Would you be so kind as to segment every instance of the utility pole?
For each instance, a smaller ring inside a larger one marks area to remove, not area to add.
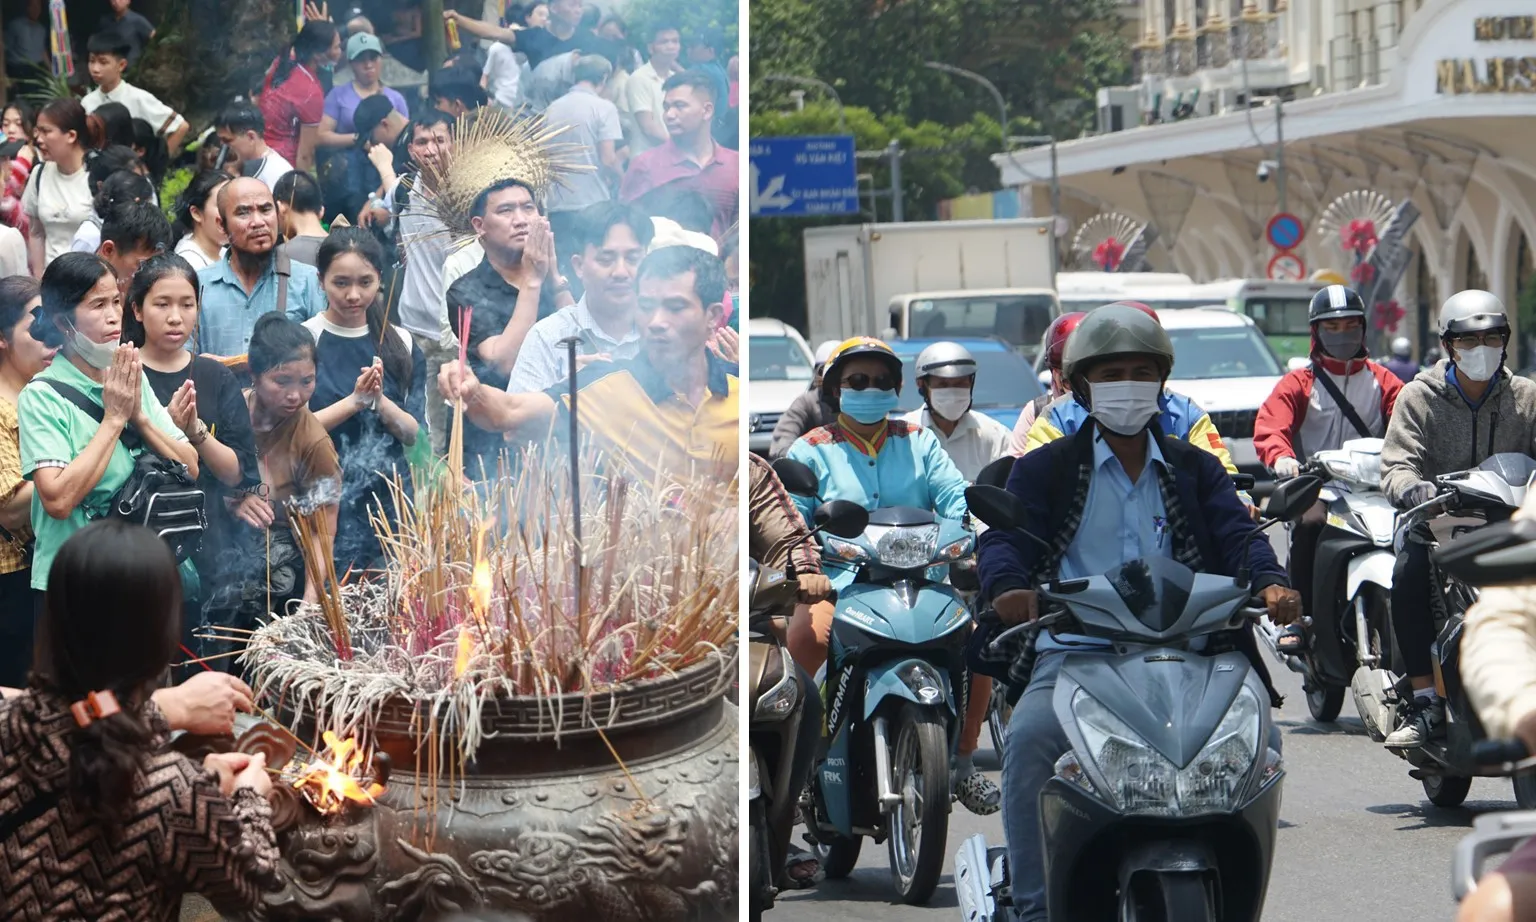
[[[904,223],[904,204],[903,199],[901,165],[902,151],[898,141],[893,140],[888,143],[887,152],[890,162],[891,191],[893,211],[892,220],[896,223]]]
[[[1278,212],[1287,213],[1287,201],[1286,186],[1287,174],[1285,160],[1283,132],[1283,99],[1277,95],[1275,99],[1277,140],[1276,145],[1276,181]]]

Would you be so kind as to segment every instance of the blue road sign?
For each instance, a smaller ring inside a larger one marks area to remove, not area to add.
[[[854,138],[850,136],[822,136],[818,137],[779,137],[752,139],[750,145],[751,188],[750,213],[754,216],[796,216],[857,213],[860,209],[858,194]]]
[[[1282,212],[1273,216],[1266,225],[1266,236],[1271,245],[1282,251],[1288,251],[1297,247],[1305,236],[1305,229],[1300,219],[1293,214]]]

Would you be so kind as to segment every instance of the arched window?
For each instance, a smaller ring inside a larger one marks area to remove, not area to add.
[[[1469,236],[1466,236],[1466,282],[1463,289],[1471,289],[1488,290],[1488,278],[1478,259],[1476,249]]]

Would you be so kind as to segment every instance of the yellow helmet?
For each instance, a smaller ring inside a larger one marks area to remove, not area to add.
[[[888,365],[895,380],[898,394],[901,388],[902,362],[887,343],[877,338],[864,336],[858,336],[846,340],[835,347],[825,363],[822,384],[822,397],[836,407],[843,366],[850,360],[856,357],[867,356],[881,359]]]

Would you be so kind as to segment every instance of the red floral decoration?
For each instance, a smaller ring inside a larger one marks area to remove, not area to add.
[[[1375,307],[1374,325],[1376,330],[1391,333],[1395,333],[1406,313],[1395,299],[1382,302],[1378,302]]]
[[[1350,276],[1353,282],[1364,284],[1368,283],[1374,279],[1376,272],[1375,267],[1369,263],[1363,261],[1358,263],[1351,269]]]
[[[1344,249],[1361,256],[1369,252],[1371,248],[1375,246],[1378,240],[1374,223],[1367,219],[1354,219],[1343,230],[1341,234],[1341,241]]]
[[[1112,236],[1096,246],[1093,255],[1094,262],[1105,272],[1116,271],[1122,262],[1127,247]]]

